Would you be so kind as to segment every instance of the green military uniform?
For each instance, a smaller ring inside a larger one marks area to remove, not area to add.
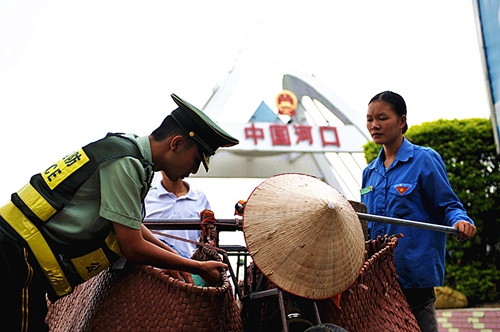
[[[132,135],[111,135],[88,145],[65,157],[42,172],[33,176],[28,184],[12,195],[11,201],[0,208],[0,286],[4,308],[0,313],[2,331],[45,331],[49,329],[44,322],[47,311],[46,294],[53,300],[71,293],[75,286],[91,278],[108,267],[120,257],[120,248],[114,233],[113,222],[138,230],[141,229],[142,218],[141,203],[148,191],[154,168],[153,159],[149,137],[139,137]],[[182,130],[196,141],[204,165],[207,171],[209,158],[219,147],[235,145],[239,141],[226,133],[198,109],[176,96],[171,95],[179,107],[170,115]]]
[[[44,292],[37,297],[30,295],[44,288],[52,300],[70,293],[75,286],[89,279],[108,267],[120,257],[120,250],[114,235],[111,220],[134,229],[140,229],[142,220],[140,203],[148,191],[153,169],[149,137],[121,136],[110,135],[102,140],[93,143],[67,156],[31,179],[30,183],[13,195],[11,201],[0,208],[0,243],[8,246],[12,251],[2,250],[3,262],[8,262],[0,276],[0,286],[5,299],[18,299],[19,286],[29,304],[39,303],[28,308],[27,318],[42,316],[46,313]],[[23,303],[9,305],[7,311],[12,311],[10,318],[20,314]],[[108,149],[100,158],[93,150],[104,148]],[[19,260],[12,260],[11,252],[16,252]],[[65,185],[68,180],[72,185]],[[16,288],[12,286],[19,282]],[[83,165],[88,166],[85,171]],[[28,319],[25,324],[30,324]]]

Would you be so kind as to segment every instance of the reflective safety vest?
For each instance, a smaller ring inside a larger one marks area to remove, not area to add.
[[[45,235],[44,226],[56,214],[71,200],[79,188],[84,184],[103,162],[113,159],[127,156],[137,158],[143,165],[148,185],[144,192],[148,191],[153,175],[153,164],[143,157],[138,146],[129,138],[115,134],[109,134],[104,138],[92,143],[68,155],[42,172],[33,176],[28,184],[12,195],[10,202],[0,208],[0,219],[8,223],[29,247],[53,289],[50,295],[59,297],[69,294],[75,286],[89,279],[108,267],[120,257],[120,250],[114,232],[110,231],[84,247],[76,245],[63,246]]]

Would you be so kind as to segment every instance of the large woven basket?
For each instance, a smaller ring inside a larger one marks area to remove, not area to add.
[[[340,305],[336,306],[331,299],[322,301],[318,306],[324,321],[338,325],[350,332],[363,332],[396,331],[413,332],[420,331],[418,324],[407,302],[398,282],[394,260],[394,252],[397,245],[398,237],[380,237],[375,240],[366,242],[366,260],[354,284],[342,293]]]
[[[331,323],[339,326],[350,332],[370,332],[391,331],[416,332],[420,331],[418,324],[405,298],[399,285],[394,262],[394,251],[397,245],[398,237],[381,237],[376,240],[366,242],[366,258],[363,266],[355,282],[341,294],[340,302],[336,304],[334,299],[321,300],[316,302],[322,323]],[[244,301],[242,312],[245,330],[272,332],[281,329],[280,311],[277,301],[266,301],[260,304],[253,301]],[[297,297],[285,292],[284,297],[286,311],[290,308],[301,313],[301,319],[309,322],[314,325],[318,323],[316,319],[311,300]],[[277,286],[264,278],[260,290],[276,288]],[[257,277],[261,276],[261,272],[257,270]]]
[[[108,331],[192,331],[213,332],[242,331],[241,317],[228,278],[224,276],[222,285],[218,287],[201,287],[193,285],[174,279],[159,269],[150,266],[138,265],[131,265],[123,276],[109,271],[105,271],[83,284],[78,286],[73,293],[49,305],[49,310],[46,321],[50,327],[50,331]]]

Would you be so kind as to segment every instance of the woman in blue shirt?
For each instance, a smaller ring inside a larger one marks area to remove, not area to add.
[[[384,145],[377,158],[366,167],[363,173],[361,196],[361,201],[367,206],[369,213],[383,216],[413,220],[458,228],[457,240],[472,238],[476,231],[473,221],[468,217],[462,204],[450,186],[444,163],[438,153],[430,148],[414,145],[403,136],[407,129],[407,113],[405,101],[399,94],[386,90],[374,96],[368,104],[367,119],[367,128],[376,144]],[[370,236],[374,239],[379,236],[403,233],[404,237],[399,240],[395,253],[395,263],[401,287],[422,331],[439,331],[434,306],[435,298],[434,287],[443,285],[445,270],[446,233],[378,222],[369,222]]]

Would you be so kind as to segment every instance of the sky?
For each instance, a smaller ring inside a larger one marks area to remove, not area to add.
[[[169,94],[174,93],[200,108],[249,46],[279,63],[284,53],[334,92],[364,119],[368,100],[379,91],[392,90],[401,94],[407,102],[409,126],[439,119],[489,118],[489,109],[471,0],[398,0],[218,1],[146,1],[0,0],[0,130],[4,138],[0,143],[1,195],[5,201],[34,175],[74,150],[111,132],[129,132],[148,136],[175,107]],[[245,199],[263,179],[211,181],[193,178],[189,180],[206,193],[218,218],[232,218],[234,205],[238,199]],[[224,119],[217,119],[223,127]]]

